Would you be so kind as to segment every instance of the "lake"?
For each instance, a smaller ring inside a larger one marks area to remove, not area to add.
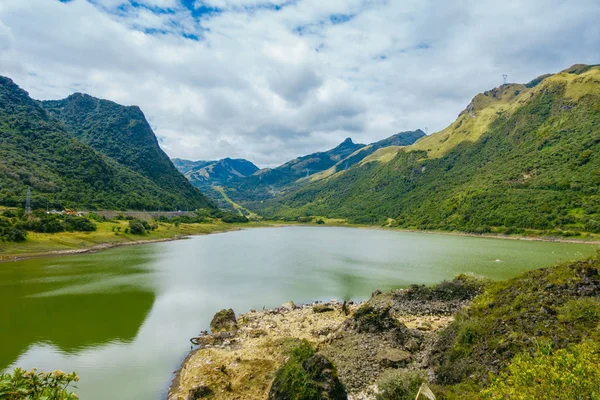
[[[367,299],[375,289],[388,290],[413,283],[432,284],[468,272],[496,279],[513,277],[524,271],[593,255],[598,247],[590,245],[508,240],[363,229],[324,227],[282,227],[247,230],[189,238],[185,240],[117,248],[92,254],[34,259],[0,264],[0,370],[19,367],[46,370],[60,369],[81,374],[78,393],[83,400],[118,399],[123,400],[164,398],[173,374],[190,349],[189,338],[207,328],[214,312],[231,307],[239,314],[253,308],[274,307],[291,300],[297,303],[335,298],[342,299]]]

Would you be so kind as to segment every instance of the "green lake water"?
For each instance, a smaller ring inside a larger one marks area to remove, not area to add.
[[[189,238],[185,240],[119,248],[93,254],[35,259],[0,264],[0,371],[17,367],[77,371],[81,377],[78,392],[83,400],[118,399],[123,400],[164,398],[174,372],[190,349],[189,338],[207,328],[214,312],[231,306],[237,313],[246,312],[251,308],[274,307],[290,300],[300,303],[314,300],[343,299],[366,299],[374,289],[386,290],[414,283],[433,284],[465,272],[501,279],[513,277],[524,271],[594,255],[598,246],[587,245],[506,240],[361,229],[322,227],[284,227],[264,229],[255,229]]]

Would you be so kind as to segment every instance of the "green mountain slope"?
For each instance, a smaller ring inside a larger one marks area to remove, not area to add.
[[[28,185],[32,190],[32,208],[61,207],[116,209],[164,209],[212,207],[211,203],[199,192],[184,181],[189,190],[167,191],[149,178],[117,162],[74,137],[67,127],[48,114],[40,105],[8,78],[0,77],[0,204],[10,206],[23,206]]]
[[[200,208],[209,206],[207,200],[199,191],[192,187],[176,169],[167,155],[162,151],[155,136],[142,111],[136,106],[123,106],[113,102],[92,97],[88,95],[76,93],[63,100],[49,101],[42,102],[42,107],[63,123],[74,137],[132,170],[137,172],[148,178],[164,191],[175,194],[185,200],[186,208]]]
[[[468,108],[445,130],[421,139],[411,146],[397,149],[389,161],[364,162],[321,181],[309,184],[295,192],[261,204],[257,202],[248,206],[266,215],[292,218],[308,215],[317,215],[346,218],[354,222],[385,223],[391,217],[399,226],[438,229],[454,229],[480,232],[495,227],[600,231],[600,67],[577,66],[527,85],[507,85],[476,97]]]

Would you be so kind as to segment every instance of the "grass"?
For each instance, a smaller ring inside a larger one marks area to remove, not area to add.
[[[434,351],[433,364],[439,384],[460,387],[456,392],[462,392],[464,398],[465,385],[474,387],[474,391],[501,376],[517,354],[533,354],[541,348],[565,349],[589,339],[596,342],[599,338],[600,304],[597,300],[598,292],[600,259],[595,258],[532,271],[511,280],[493,283],[483,294],[476,298],[472,306],[458,313],[455,320],[440,336]]]
[[[229,203],[241,216],[246,216],[250,219],[254,219],[259,218],[257,214],[245,208],[232,200],[226,193],[222,186],[213,185],[213,189],[219,193],[227,203]]]
[[[96,232],[77,232],[43,233],[29,232],[27,240],[21,243],[5,242],[0,242],[0,260],[43,255],[52,252],[64,252],[81,250],[103,245],[115,245],[147,241],[175,239],[183,236],[216,233],[251,227],[262,227],[273,226],[275,223],[263,222],[257,222],[234,224],[227,224],[220,222],[197,224],[186,224],[182,223],[178,225],[166,223],[157,223],[158,228],[151,232],[143,235],[136,235],[123,233],[128,226],[129,221],[116,221],[112,222],[96,222],[97,228]],[[117,228],[121,228],[117,235],[114,231]]]

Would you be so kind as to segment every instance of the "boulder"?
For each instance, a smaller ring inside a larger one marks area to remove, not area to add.
[[[218,332],[227,332],[237,330],[238,327],[236,317],[234,311],[231,309],[223,309],[215,314],[210,324],[211,332],[214,334]]]
[[[287,311],[292,311],[298,308],[293,301],[291,301],[282,305],[282,308]]]
[[[386,348],[379,351],[376,356],[381,365],[386,368],[397,368],[406,366],[410,363],[411,359],[411,354],[407,351],[395,348]]]
[[[324,303],[326,304],[317,304],[313,306],[313,312],[316,313],[320,313],[334,311],[334,309],[330,304]]]

